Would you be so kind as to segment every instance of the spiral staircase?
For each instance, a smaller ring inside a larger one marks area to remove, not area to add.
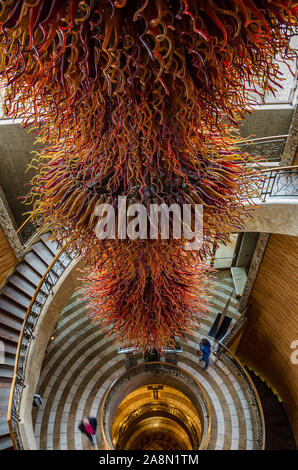
[[[114,344],[113,338],[106,339],[96,325],[90,323],[86,316],[84,303],[77,291],[62,312],[47,348],[36,393],[42,396],[43,404],[38,408],[33,407],[32,414],[37,447],[41,449],[84,449],[88,446],[78,429],[78,425],[83,415],[99,416],[102,397],[112,382],[127,369],[127,361],[124,354],[120,354]],[[233,293],[233,282],[229,271],[220,271],[217,276],[215,287],[215,294],[208,317],[202,318],[200,329],[183,344],[183,352],[176,355],[177,365],[192,375],[203,387],[210,403],[212,420],[208,449],[249,449],[262,448],[263,438],[261,407],[257,423],[256,418],[256,409],[259,405],[256,390],[252,388],[249,379],[242,366],[227,351],[223,351],[219,344],[211,338],[212,350],[210,365],[207,371],[203,370],[198,361],[197,350],[201,337],[207,336],[217,314],[222,311],[230,298],[229,315],[232,319],[231,325],[235,324],[240,315],[237,309],[238,302]],[[18,265],[1,291],[0,302],[1,335],[4,339],[6,358],[5,364],[1,364],[0,387],[1,410],[0,439],[0,449],[13,449],[11,432],[13,428],[8,426],[7,419],[8,408],[13,406],[14,394],[18,397],[17,381],[13,382],[13,395],[10,391],[14,376],[21,362],[22,352],[25,348],[21,340],[25,337],[32,313],[38,318],[38,314],[34,312],[34,301],[42,306],[42,302],[37,298],[47,296],[50,288],[45,288],[46,273],[51,272],[55,283],[67,264],[58,257],[59,251],[55,243],[47,240],[48,235],[42,235]],[[97,442],[98,448],[103,448],[100,433]],[[17,406],[12,415],[17,426]],[[61,264],[61,270],[52,270],[57,263]],[[139,364],[143,359],[140,354],[135,355]],[[172,357],[162,357],[161,360],[172,360]]]
[[[57,244],[47,239],[49,235],[43,234],[38,241],[32,245],[30,251],[24,255],[22,262],[16,265],[14,273],[8,278],[5,286],[1,289],[0,302],[0,334],[1,338],[4,343],[5,353],[5,363],[0,365],[0,450],[13,448],[7,420],[7,415],[10,391],[13,376],[18,344],[27,310],[31,300],[44,274],[55,257],[58,252]]]
[[[84,303],[77,292],[63,311],[47,349],[47,353],[43,365],[37,392],[43,398],[43,405],[37,409],[33,409],[33,419],[37,444],[39,449],[83,449],[89,446],[77,428],[83,415],[99,416],[101,403],[104,393],[110,385],[127,367],[125,356],[118,353],[112,338],[108,339],[103,336],[96,326],[91,324],[86,317]],[[211,405],[212,423],[208,449],[254,449],[259,445],[256,427],[254,423],[251,396],[247,394],[247,382],[243,376],[243,371],[232,363],[225,354],[218,354],[218,344],[214,340],[211,363],[207,371],[202,369],[198,361],[197,351],[201,337],[206,336],[217,314],[225,305],[232,291],[232,280],[227,273],[220,273],[216,286],[216,294],[211,307],[210,317],[202,320],[200,330],[183,345],[183,352],[178,355],[177,365],[187,371],[201,383],[205,390]],[[238,301],[233,297],[229,313],[235,323],[240,314],[236,309]],[[136,354],[137,363],[143,362],[141,355]],[[101,438],[98,434],[98,448],[102,448]],[[167,356],[160,360],[168,360]]]
[[[88,444],[77,428],[82,416],[99,416],[101,403],[105,391],[116,378],[127,369],[124,354],[119,354],[112,339],[107,339],[100,333],[95,325],[91,325],[86,317],[84,304],[77,293],[64,310],[53,336],[53,341],[49,344],[47,356],[44,361],[37,392],[43,399],[43,404],[40,408],[32,410],[37,444],[40,449],[87,449]],[[177,365],[187,371],[201,383],[208,397],[211,407],[211,432],[208,449],[253,449],[256,444],[256,437],[251,408],[245,383],[241,382],[238,370],[234,370],[216,353],[218,344],[214,343],[212,357],[209,368],[205,371],[199,366],[197,351],[200,339],[205,334],[201,331],[190,338],[183,347],[183,351],[178,357]],[[99,434],[97,445],[102,449],[102,443]],[[138,363],[142,362],[142,357],[137,354]],[[207,323],[203,329],[209,329]]]

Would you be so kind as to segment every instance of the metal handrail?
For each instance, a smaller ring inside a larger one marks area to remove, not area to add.
[[[262,180],[263,184],[260,190],[260,195],[264,203],[267,197],[277,197],[281,198],[285,197],[289,197],[293,198],[298,196],[298,165],[291,166],[270,168],[267,168],[259,171],[264,175]]]
[[[278,166],[270,168],[266,168],[258,171],[261,172],[276,171],[287,170],[296,170],[298,169],[298,165],[293,165],[289,166],[286,166],[282,167]]]
[[[276,140],[285,139],[288,137],[288,134],[284,134],[286,135],[268,136],[267,136],[259,138],[252,138],[248,137],[242,140],[238,141],[237,140],[237,144],[250,144],[252,141],[253,145],[254,143],[263,142],[267,142]]]
[[[250,376],[241,362],[222,342],[216,342],[218,345],[217,350],[214,354],[225,361],[228,367],[231,366],[234,368],[238,376],[241,377],[245,384],[248,385],[248,389],[246,386],[244,389],[250,401],[251,406],[251,410],[254,410],[256,412],[254,415],[257,435],[256,440],[257,445],[259,450],[265,450],[265,422],[263,410],[260,398],[257,389]]]
[[[244,384],[243,390],[245,391],[251,405],[250,409],[254,412],[253,416],[254,416],[256,439],[257,446],[259,450],[265,450],[265,422],[263,410],[260,398],[252,379],[242,363],[230,349],[226,345],[222,343],[222,340],[218,341],[215,338],[205,334],[204,337],[208,338],[209,341],[212,346],[211,351],[214,355],[224,361],[228,369],[234,369],[236,375]],[[193,338],[190,334],[189,339]]]
[[[11,439],[15,450],[19,450],[23,448],[19,432],[18,425],[20,421],[19,416],[19,408],[23,389],[25,386],[24,380],[25,376],[28,348],[30,343],[33,338],[32,334],[35,328],[38,319],[44,305],[50,294],[53,293],[52,289],[62,274],[71,262],[76,256],[74,252],[67,253],[65,245],[57,254],[49,265],[46,271],[42,277],[36,289],[26,312],[18,342],[14,370],[10,392],[7,418]],[[54,268],[56,265],[63,266],[62,272],[58,275]],[[66,265],[62,262],[67,260]],[[40,300],[38,296],[42,298]]]
[[[38,226],[37,226],[32,222],[31,214],[20,226],[16,231],[16,232],[21,243],[24,247],[25,248],[32,245],[38,237],[39,237],[40,233]]]
[[[258,157],[258,160],[263,161],[265,160],[278,163],[282,157],[288,136],[289,135],[280,135],[276,136],[269,136],[258,138],[252,138],[248,137],[241,140],[236,141],[235,144],[241,152],[247,153],[249,155],[253,156]],[[248,157],[248,161],[250,160]]]
[[[256,416],[257,439],[256,440],[258,445],[261,450],[265,450],[265,422],[263,410],[260,398],[256,388],[249,374],[242,363],[228,347],[232,340],[247,320],[248,316],[248,310],[249,306],[247,306],[235,323],[219,341],[212,337],[207,336],[213,344],[217,344],[217,350],[213,353],[217,356],[229,361],[229,366],[233,365],[236,370],[239,377],[239,371],[245,383],[249,386],[244,388],[249,396],[252,405],[252,409],[257,410],[258,417]],[[259,417],[259,423],[257,422]]]
[[[225,334],[220,340],[220,342],[226,346],[228,346],[233,340],[238,333],[239,331],[246,322],[248,317],[247,313],[248,311],[248,307],[246,307],[240,316],[232,326]]]

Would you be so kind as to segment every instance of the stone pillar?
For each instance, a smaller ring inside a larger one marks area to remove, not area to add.
[[[284,150],[281,160],[280,165],[283,166],[288,166],[293,165],[296,160],[297,160],[296,156],[298,145],[298,104],[297,104],[294,111],[293,116],[292,122],[290,128],[289,133]]]
[[[4,194],[0,186],[0,225],[17,259],[17,260],[21,260],[24,252],[23,246],[21,244],[15,229],[13,216],[10,211],[9,207]]]

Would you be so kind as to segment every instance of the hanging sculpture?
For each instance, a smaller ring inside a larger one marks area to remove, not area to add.
[[[32,164],[38,170],[26,203],[34,203],[31,217],[42,229],[51,226],[55,238],[66,243],[86,259],[85,294],[89,300],[90,316],[111,333],[115,333],[123,344],[134,343],[140,348],[163,347],[176,335],[186,336],[197,320],[198,312],[205,311],[208,271],[203,262],[219,241],[226,243],[230,232],[240,230],[253,205],[252,199],[258,192],[257,171],[247,164],[251,158],[237,149],[237,129],[239,122],[268,91],[273,92],[279,86],[277,54],[285,61],[296,57],[288,44],[297,26],[298,8],[292,0],[141,0],[67,0],[1,1],[0,22],[0,75],[5,91],[4,108],[7,116],[21,118],[44,146]],[[192,205],[203,204],[204,224],[202,245],[199,250],[186,253],[184,239],[173,241],[172,226],[169,240],[98,240],[95,231],[97,220],[95,209],[98,204],[109,203],[117,210],[118,196],[126,196],[128,203]]]
[[[88,300],[89,317],[91,321],[98,322],[108,334],[117,334],[117,339],[124,345],[133,345],[141,349],[154,347],[159,350],[163,347],[175,345],[175,335],[185,340],[189,332],[198,326],[199,319],[207,312],[208,293],[210,285],[210,269],[195,258],[191,252],[186,252],[174,239],[170,243],[158,241],[137,241],[123,241],[116,249],[117,263],[116,267],[114,253],[109,250],[102,252],[102,259],[98,263],[95,270],[85,276],[83,293]],[[133,250],[128,245],[132,243],[136,244]]]

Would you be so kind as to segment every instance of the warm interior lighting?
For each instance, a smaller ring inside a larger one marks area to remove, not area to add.
[[[114,333],[123,346],[134,345],[141,349],[162,348],[172,343],[175,335],[184,338],[199,321],[200,314],[206,310],[206,295],[208,291],[208,270],[202,262],[214,252],[218,242],[227,243],[230,233],[241,229],[253,206],[252,198],[258,194],[257,171],[245,164],[252,158],[238,149],[237,129],[240,119],[277,86],[278,68],[274,58],[280,53],[281,60],[293,59],[296,53],[288,47],[297,19],[297,5],[291,0],[256,0],[249,2],[225,0],[197,1],[144,0],[65,2],[14,0],[2,3],[0,18],[0,79],[5,88],[4,107],[6,117],[21,118],[25,127],[30,127],[44,146],[32,163],[37,172],[32,181],[32,188],[26,200],[28,204],[33,203],[32,220],[42,228],[52,227],[53,236],[83,257],[86,262],[86,294],[91,318],[110,334]],[[185,251],[185,238],[174,240],[171,225],[169,240],[97,240],[95,232],[97,217],[94,211],[97,204],[107,203],[116,207],[119,196],[126,196],[130,203],[191,205],[193,226],[195,204],[202,204],[204,209],[204,242],[199,250]]]
[[[202,431],[200,419],[194,406],[187,396],[178,390],[170,386],[155,384],[138,388],[129,394],[120,404],[115,415],[112,428],[113,442],[115,449],[138,450],[167,450],[171,449],[190,450],[199,446]],[[157,399],[154,390],[158,390],[158,397]]]

